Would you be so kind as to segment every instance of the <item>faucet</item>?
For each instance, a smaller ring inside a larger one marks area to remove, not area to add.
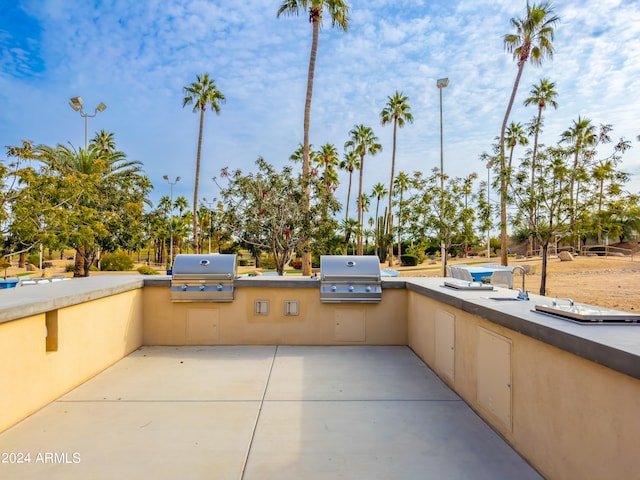
[[[513,271],[518,270],[520,270],[522,274],[522,288],[518,288],[518,294],[517,298],[520,300],[529,300],[529,298],[528,291],[526,291],[525,286],[525,277],[526,271],[524,267],[519,265],[513,267]]]

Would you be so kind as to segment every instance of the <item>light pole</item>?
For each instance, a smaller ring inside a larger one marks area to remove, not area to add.
[[[487,262],[491,262],[490,251],[491,253],[490,246],[491,213],[490,192],[490,171],[492,166],[492,162],[488,160],[487,165],[488,178],[487,185],[487,202],[489,217],[489,225],[487,229]]]
[[[170,184],[170,240],[170,248],[169,267],[172,267],[173,257],[173,231],[172,227],[173,223],[173,186],[181,180],[181,177],[177,176],[173,182],[171,182],[168,175],[164,175],[163,178],[165,180]]]
[[[443,79],[438,79],[436,85],[439,90],[440,104],[440,153],[441,197],[441,216],[443,215],[444,205],[444,166],[443,143],[443,119],[442,96],[442,92],[443,88],[447,87],[449,83],[449,78],[441,78]],[[441,232],[442,237],[441,240],[442,276],[446,278],[447,274],[446,268],[447,266],[447,261],[446,246],[444,236],[444,228]]]
[[[95,109],[93,115],[88,114],[83,111],[83,101],[81,97],[77,96],[70,99],[70,105],[72,109],[80,114],[85,120],[85,149],[89,148],[88,147],[88,118],[91,117],[92,118],[96,116],[98,112],[102,112],[108,107],[102,101]]]

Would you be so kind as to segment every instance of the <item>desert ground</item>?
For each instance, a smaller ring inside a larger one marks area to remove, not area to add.
[[[597,257],[575,257],[573,261],[562,261],[554,257],[548,259],[547,289],[546,297],[570,298],[575,301],[624,311],[635,312],[640,310],[640,252],[633,257]],[[519,259],[510,258],[510,266],[519,265],[527,266],[536,273],[526,275],[526,290],[538,295],[541,281],[541,258]],[[440,263],[427,261],[416,267],[393,267],[400,272],[400,276],[440,276]],[[54,267],[47,269],[43,272],[37,269],[32,273],[31,277],[58,275],[72,276],[64,271],[68,261],[54,262]],[[481,265],[487,263],[485,258],[450,259],[448,264],[465,263],[471,265],[476,264]],[[26,269],[12,267],[7,270],[8,276],[26,273]],[[254,269],[240,268],[239,272],[243,273]],[[516,278],[514,284],[520,286],[520,278]],[[91,272],[91,275],[103,274],[107,272]],[[387,267],[384,263],[381,268]],[[497,261],[492,259],[493,264]],[[128,273],[137,274],[133,271]]]

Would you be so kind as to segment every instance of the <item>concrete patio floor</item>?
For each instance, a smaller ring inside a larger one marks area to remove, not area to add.
[[[226,346],[222,347],[142,347],[118,363],[0,435],[0,452],[15,453],[0,465],[0,478],[13,479],[249,479],[253,480],[276,479],[527,479],[541,477],[461,400],[407,347],[352,347]],[[19,454],[31,454],[29,463],[16,464]]]

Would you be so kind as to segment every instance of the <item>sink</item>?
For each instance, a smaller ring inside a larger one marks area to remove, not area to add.
[[[488,299],[496,301],[520,301],[522,300],[516,297],[487,297]]]

